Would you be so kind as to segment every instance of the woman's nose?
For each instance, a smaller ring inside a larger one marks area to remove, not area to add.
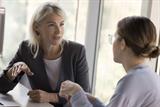
[[[61,31],[60,27],[58,26],[57,25],[55,32],[57,34],[59,34]]]

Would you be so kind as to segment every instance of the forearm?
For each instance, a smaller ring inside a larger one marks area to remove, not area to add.
[[[6,74],[2,74],[0,78],[0,93],[6,94],[7,92],[11,90],[15,87],[17,83],[14,82],[9,80],[5,75]]]

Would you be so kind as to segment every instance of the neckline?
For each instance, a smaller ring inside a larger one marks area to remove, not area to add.
[[[61,60],[62,57],[61,56],[55,59],[49,59],[43,58],[45,62],[48,62],[57,61]]]
[[[142,63],[140,64],[139,64],[133,67],[127,71],[127,74],[132,73],[133,70],[140,69],[144,68],[148,66],[146,63]]]

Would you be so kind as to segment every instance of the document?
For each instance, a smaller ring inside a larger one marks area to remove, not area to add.
[[[22,85],[20,84],[18,84],[14,89],[7,94],[0,94],[0,104],[1,102],[0,107],[3,106],[3,107],[7,106],[11,106],[14,107],[12,106],[16,107],[14,106],[18,107],[22,106],[23,103],[24,105],[28,103],[29,96],[28,98],[27,94],[29,90],[30,89],[28,89]]]
[[[14,100],[11,95],[6,95],[0,94],[0,104],[1,102],[0,106],[4,106],[2,107],[7,106],[15,106],[20,107],[20,104],[18,102],[14,101]]]
[[[2,95],[4,94],[0,94],[0,107],[7,107],[5,106],[10,107],[52,107],[54,106],[48,103],[37,103],[32,101],[27,94],[30,89],[29,90],[27,86],[27,89],[26,86],[24,86],[19,83],[18,83],[14,89],[11,91],[7,93],[9,94]]]

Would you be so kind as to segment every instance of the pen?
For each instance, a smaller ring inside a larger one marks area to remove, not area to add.
[[[0,101],[0,105],[4,105],[1,103]]]

